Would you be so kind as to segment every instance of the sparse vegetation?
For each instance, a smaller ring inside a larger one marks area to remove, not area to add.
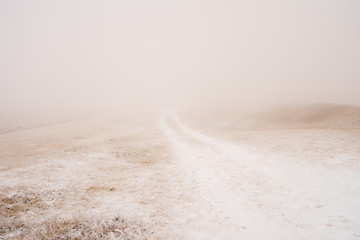
[[[66,219],[53,217],[38,223],[34,223],[18,218],[5,218],[0,221],[0,237],[3,239],[70,239],[76,240],[85,239],[147,239],[146,235],[151,234],[143,225],[140,221],[124,219],[120,216],[108,217],[108,218],[96,216],[79,216],[75,217],[71,217]]]
[[[83,214],[75,214],[75,209],[73,214],[69,216],[61,216],[56,210],[52,212],[52,206],[46,202],[54,195],[58,195],[58,193],[49,195],[39,193],[19,191],[17,192],[4,194],[4,191],[0,196],[0,239],[72,239],[76,240],[81,239],[147,239],[147,235],[151,233],[140,220],[134,219],[129,219],[124,217],[119,214],[111,216],[95,216]]]

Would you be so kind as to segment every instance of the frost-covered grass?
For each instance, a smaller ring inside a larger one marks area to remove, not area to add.
[[[61,218],[53,217],[36,223],[18,218],[2,218],[0,221],[0,236],[4,239],[146,239],[150,233],[143,225],[140,221],[127,219],[117,215],[110,217],[88,216],[73,216],[66,218]]]
[[[163,175],[167,162],[168,154],[166,146],[157,133],[150,127],[144,131],[135,127],[129,122],[119,122],[92,123],[85,125],[71,125],[58,128],[45,129],[0,136],[0,239],[163,239],[168,236],[167,225],[170,216],[165,214],[171,206],[158,201],[157,198],[170,202],[162,196],[160,189],[164,189],[167,194],[167,183]]]
[[[0,238],[3,239],[120,239],[145,239],[147,235],[151,235],[151,233],[142,221],[135,217],[128,217],[124,216],[120,213],[104,213],[100,210],[94,209],[86,198],[84,198],[86,194],[90,194],[99,189],[89,188],[84,192],[69,185],[61,188],[62,182],[57,187],[55,183],[45,184],[41,185],[41,182],[35,180],[26,182],[19,181],[10,187],[2,186],[0,196]],[[106,192],[114,191],[113,188],[105,189]],[[42,170],[47,170],[44,166]],[[80,207],[81,203],[85,206]]]
[[[270,239],[352,239],[357,235],[360,224],[357,208],[359,200],[359,135],[347,129],[337,131],[311,128],[254,130],[250,128],[240,131],[236,126],[238,121],[225,121],[214,118],[194,125],[192,120],[165,113],[157,123],[156,118],[102,122],[74,125],[0,135],[0,239]]]

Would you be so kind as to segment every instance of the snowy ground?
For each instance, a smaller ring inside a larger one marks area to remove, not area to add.
[[[190,129],[182,124],[176,114],[162,115],[162,127],[172,144],[180,166],[196,179],[198,204],[188,212],[198,213],[199,217],[191,229],[190,238],[198,235],[203,239],[345,239],[355,239],[360,228],[360,214],[358,210],[360,199],[360,178],[359,169],[330,169],[318,164],[300,163],[280,155],[262,152],[252,148],[211,138]]]
[[[5,134],[0,135],[0,239],[50,239],[65,236],[70,239],[220,239],[360,239],[360,144],[358,130],[338,130],[327,127],[322,129],[305,127],[279,128],[272,126],[266,129],[240,128],[237,119],[205,118],[182,115],[181,119],[175,112],[164,112],[159,115],[123,116],[113,120],[95,119]]]

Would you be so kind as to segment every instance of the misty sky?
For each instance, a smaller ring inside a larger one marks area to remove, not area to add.
[[[351,103],[360,105],[360,0],[301,0],[297,1],[279,0],[248,1],[234,0],[178,0],[96,1],[0,0],[0,111],[4,114],[10,111],[42,111],[73,109],[120,109],[127,106],[157,106],[183,104],[221,103],[238,105],[270,103],[274,104],[303,101]]]

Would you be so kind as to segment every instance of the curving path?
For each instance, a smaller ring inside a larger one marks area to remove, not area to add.
[[[360,190],[359,186],[360,178],[358,172],[334,172],[316,165],[308,166],[294,163],[276,155],[269,156],[241,146],[206,136],[187,127],[181,122],[175,112],[165,112],[160,115],[159,122],[161,128],[171,144],[176,158],[176,163],[182,172],[192,198],[182,206],[178,206],[178,211],[181,216],[177,224],[181,226],[186,238],[191,239],[357,239],[357,235],[360,230]]]

